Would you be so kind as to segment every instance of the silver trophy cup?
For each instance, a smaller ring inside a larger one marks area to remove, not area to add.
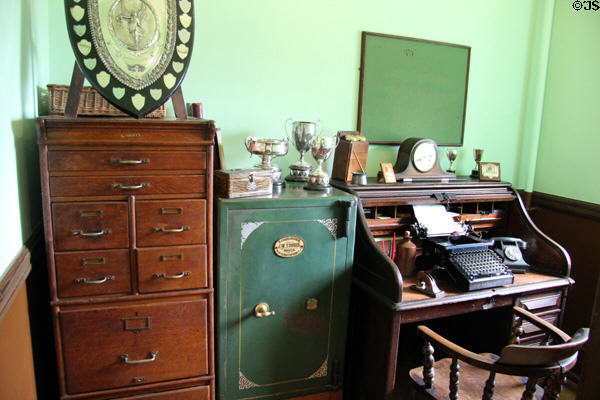
[[[311,152],[318,165],[315,171],[310,173],[308,181],[304,188],[310,190],[317,190],[326,191],[331,190],[331,185],[329,184],[330,178],[328,173],[323,170],[323,164],[331,155],[333,151],[337,146],[340,140],[338,136],[318,136],[313,139],[311,147]]]
[[[273,188],[282,187],[284,183],[281,178],[282,172],[280,167],[272,163],[272,159],[275,157],[286,155],[288,150],[288,144],[287,140],[273,139],[259,138],[251,136],[248,136],[245,141],[245,145],[248,151],[253,155],[258,155],[262,156],[262,163],[257,165],[255,167],[272,171],[273,183]]]
[[[304,154],[310,149],[312,140],[316,136],[317,126],[319,122],[293,121],[290,117],[285,123],[286,138],[290,136],[288,132],[288,127],[290,120],[292,124],[291,138],[296,148],[300,154],[300,160],[294,163],[289,166],[290,174],[285,179],[289,181],[307,182],[309,180],[309,176],[312,170],[312,166],[304,160]]]

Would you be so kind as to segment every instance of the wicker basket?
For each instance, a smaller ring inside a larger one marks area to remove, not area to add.
[[[93,88],[89,86],[84,86],[81,93],[80,101],[77,113],[78,115],[93,116],[126,116],[128,115],[118,109],[111,104]],[[50,110],[51,114],[64,115],[69,89],[69,85],[64,85],[48,84]],[[166,114],[165,104],[162,104],[160,107],[149,113],[144,117],[151,118],[164,118]]]

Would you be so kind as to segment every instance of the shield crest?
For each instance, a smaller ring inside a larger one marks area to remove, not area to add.
[[[136,117],[140,117],[152,111],[169,99],[182,82],[188,67],[193,46],[194,21],[193,16],[193,0],[65,0],[65,8],[68,32],[77,63],[86,79],[98,92],[119,109]]]

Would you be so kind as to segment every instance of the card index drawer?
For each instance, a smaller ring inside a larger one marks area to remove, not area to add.
[[[118,250],[83,251],[71,252],[59,252],[55,253],[58,296],[65,298],[72,297],[129,293],[131,289],[130,258],[130,250]]]
[[[127,202],[83,202],[79,203],[54,203],[52,207],[55,247],[56,251],[122,248],[129,248],[128,206]]]
[[[157,170],[161,171],[168,170],[206,170],[206,151],[90,151],[56,151],[48,151],[48,171],[136,171]]]
[[[129,176],[89,176],[84,177],[56,176],[50,178],[50,194],[55,197],[76,196],[105,196],[115,195],[182,194],[199,194],[206,193],[206,175],[149,175]]]
[[[206,243],[206,201],[201,199],[190,199],[188,200],[145,200],[136,202],[136,227],[137,245],[141,247],[149,247],[169,245],[177,245],[200,244]]]
[[[170,290],[180,290],[206,287],[208,282],[207,275],[207,266],[206,245],[194,245],[192,246],[176,246],[149,248],[137,249],[137,258],[139,289],[141,293],[154,292]]]
[[[65,379],[67,390],[70,394],[202,376],[209,373],[208,338],[208,298],[199,298],[194,300],[178,301],[167,301],[158,303],[108,307],[87,310],[61,311],[59,317],[62,339],[62,343],[69,343],[63,349]]]

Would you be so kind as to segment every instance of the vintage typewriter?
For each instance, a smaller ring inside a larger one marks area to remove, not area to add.
[[[443,208],[421,207],[416,206],[415,213],[418,223],[414,228],[422,240],[422,246],[423,254],[420,261],[421,265],[435,266],[440,267],[446,271],[448,276],[459,289],[469,291],[506,285],[514,283],[514,276],[511,270],[504,264],[504,259],[493,249],[494,239],[486,240],[469,231],[469,227],[452,221]],[[436,275],[440,275],[439,269]]]
[[[423,253],[427,258],[436,260],[439,265],[446,269],[451,279],[458,288],[467,291],[513,284],[514,274],[504,265],[503,260],[492,247],[494,240],[483,240],[471,235],[447,236],[428,238],[423,241]]]

